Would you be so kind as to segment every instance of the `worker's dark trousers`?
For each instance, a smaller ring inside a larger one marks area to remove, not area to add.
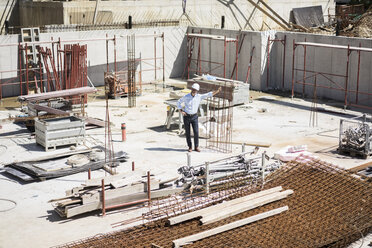
[[[188,147],[192,149],[191,135],[190,132],[190,126],[191,124],[193,129],[194,135],[194,144],[196,149],[199,145],[199,136],[198,119],[198,115],[196,114],[192,115],[188,115],[184,116],[183,121],[184,119],[184,125],[186,133],[186,138]]]

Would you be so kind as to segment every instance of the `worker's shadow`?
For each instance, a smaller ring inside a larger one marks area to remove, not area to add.
[[[185,148],[176,148],[160,147],[153,147],[151,148],[145,148],[145,150],[152,151],[170,151],[181,152],[185,152],[188,150]]]

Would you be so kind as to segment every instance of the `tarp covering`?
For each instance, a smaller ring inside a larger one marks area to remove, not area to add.
[[[311,27],[320,26],[324,24],[324,19],[323,15],[322,6],[318,5],[320,6],[315,6],[300,8],[293,8],[293,14],[296,24],[300,25],[304,27]]]

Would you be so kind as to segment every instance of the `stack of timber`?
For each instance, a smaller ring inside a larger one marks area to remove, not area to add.
[[[61,217],[70,218],[74,216],[93,211],[103,209],[103,207],[108,208],[107,209],[122,205],[133,205],[145,202],[148,197],[152,199],[164,197],[179,193],[184,189],[181,187],[172,187],[166,184],[176,179],[170,177],[166,178],[160,174],[156,176],[152,174],[147,175],[144,171],[137,170],[135,171],[112,175],[106,177],[90,179],[85,182],[82,186],[66,191],[66,197],[50,200],[55,210]],[[150,194],[147,193],[148,185],[148,176],[150,176]],[[104,206],[103,204],[103,194],[104,196]]]
[[[213,223],[218,221],[241,213],[285,198],[290,195],[293,194],[293,190],[286,190],[281,193],[282,187],[280,186],[272,188],[255,193],[228,201],[195,211],[173,217],[167,220],[171,226],[172,225],[180,223],[197,218],[199,218],[202,224],[208,224]]]

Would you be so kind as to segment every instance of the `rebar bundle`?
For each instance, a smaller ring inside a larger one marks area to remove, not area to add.
[[[285,213],[278,215],[203,239],[185,247],[344,247],[358,239],[372,230],[372,184],[356,177],[349,172],[317,159],[309,158],[302,158],[296,161],[292,161],[267,177],[263,189],[281,186],[285,189],[293,189],[295,193],[285,199],[265,205],[249,211],[206,225],[201,225],[197,219],[171,226],[166,226],[164,218],[151,223],[126,230],[92,237],[87,239],[67,244],[61,247],[150,247],[154,244],[161,247],[172,247],[173,240],[191,235],[286,205],[290,209]],[[263,187],[259,183],[255,187]]]
[[[127,36],[127,49],[128,69],[128,107],[135,107],[136,105],[136,86],[135,73],[136,69],[135,52],[135,36],[134,34],[129,36]]]

